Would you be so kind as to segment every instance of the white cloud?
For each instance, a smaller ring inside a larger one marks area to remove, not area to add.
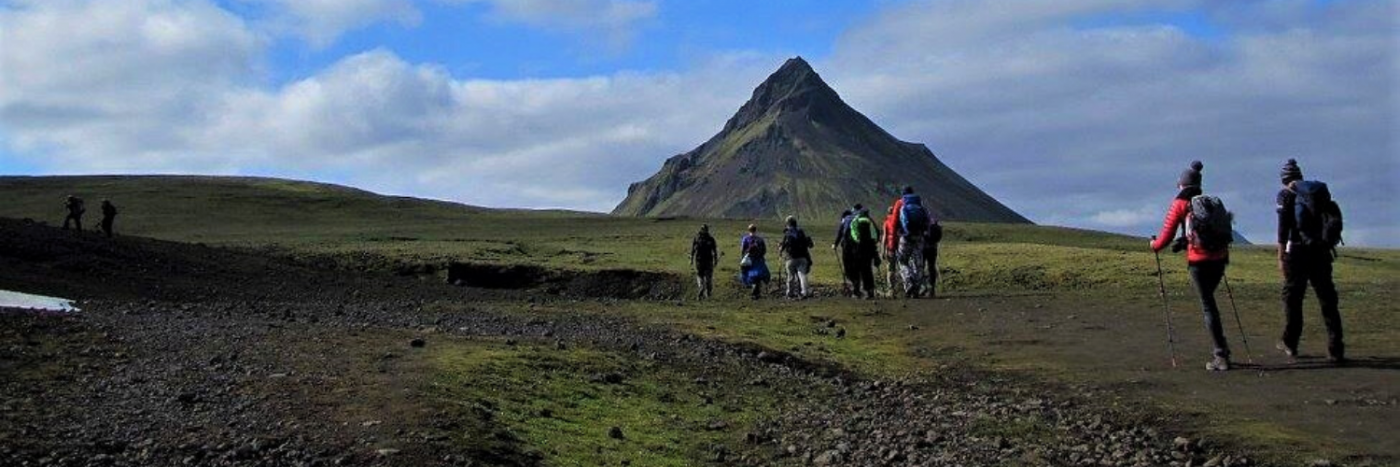
[[[274,31],[298,35],[316,47],[323,47],[333,42],[343,33],[388,20],[406,26],[415,26],[421,19],[421,13],[411,0],[238,0],[249,3],[258,4],[270,9],[270,13],[267,17],[268,24]]]
[[[1127,8],[1120,2],[1096,1],[1017,2],[913,2],[893,8],[852,29],[836,45],[836,54],[824,64],[836,88],[853,104],[901,138],[927,143],[944,161],[1012,207],[1040,222],[1103,227],[1147,236],[1158,228],[1161,212],[1149,216],[1137,206],[1165,206],[1175,193],[1175,178],[1193,158],[1206,161],[1205,188],[1222,196],[1236,213],[1239,227],[1249,238],[1272,238],[1278,166],[1289,156],[1301,159],[1306,175],[1329,181],[1340,198],[1347,199],[1349,229],[1393,226],[1400,221],[1389,206],[1396,195],[1400,156],[1397,128],[1396,6],[1389,2],[1336,2],[1323,7],[1309,2],[1138,2]],[[1204,39],[1169,23],[1075,28],[1075,19],[1116,13],[1178,9],[1192,5],[1229,32],[1224,37]]]
[[[569,32],[601,35],[602,43],[616,50],[624,49],[633,40],[640,24],[655,17],[657,13],[657,3],[653,1],[625,0],[443,0],[455,3],[488,3],[495,18],[500,21],[521,23],[545,29]]]

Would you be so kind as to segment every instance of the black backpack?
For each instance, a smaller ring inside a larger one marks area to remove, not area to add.
[[[1326,184],[1319,181],[1299,181],[1294,183],[1292,189],[1296,196],[1294,207],[1295,226],[1303,245],[1333,248],[1342,243],[1343,220],[1339,205],[1333,200]]]
[[[695,259],[703,263],[714,259],[713,255],[716,250],[716,242],[714,238],[707,234],[701,234],[696,236],[694,243],[694,249]]]
[[[1208,251],[1219,251],[1228,249],[1234,238],[1232,225],[1233,221],[1233,214],[1226,209],[1222,201],[1217,197],[1206,195],[1199,195],[1191,198],[1190,203],[1191,208],[1187,222],[1187,237],[1189,242],[1198,248]]]
[[[801,228],[786,229],[783,244],[784,248],[787,253],[789,258],[807,258],[811,256],[809,250],[812,245],[811,239],[805,235],[805,232]]]

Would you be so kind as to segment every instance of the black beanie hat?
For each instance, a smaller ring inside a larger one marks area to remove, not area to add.
[[[1301,170],[1295,159],[1289,158],[1281,169],[1280,174],[1281,181],[1283,184],[1287,184],[1295,180],[1300,180],[1303,178]]]
[[[1199,161],[1194,161],[1190,164],[1190,168],[1182,172],[1178,184],[1184,186],[1194,186],[1199,187],[1201,184],[1201,171],[1203,168],[1203,164]]]

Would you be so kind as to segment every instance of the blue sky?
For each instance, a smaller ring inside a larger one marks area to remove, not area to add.
[[[1349,244],[1400,246],[1400,216],[1394,206],[1400,169],[1396,1],[1249,0],[788,1],[772,2],[635,0],[12,0],[0,4],[0,174],[137,173],[253,174],[332,181],[387,193],[447,199],[482,205],[607,211],[625,195],[626,184],[650,176],[665,158],[692,148],[713,134],[765,76],[792,55],[804,55],[850,104],[902,139],[925,143],[948,165],[1035,222],[1148,235],[1159,222],[1177,173],[1193,159],[1205,160],[1207,189],[1226,197],[1247,237],[1268,239],[1278,164],[1290,156],[1299,158],[1307,175],[1328,180],[1348,208]]]

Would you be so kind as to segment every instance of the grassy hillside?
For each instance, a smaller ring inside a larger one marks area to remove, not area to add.
[[[99,200],[109,198],[121,209],[115,228],[121,234],[231,246],[276,248],[295,255],[330,255],[368,263],[387,260],[399,264],[469,261],[530,264],[584,269],[617,268],[687,272],[689,241],[700,223],[709,223],[727,256],[721,261],[721,276],[737,273],[737,243],[749,221],[676,218],[644,219],[558,211],[495,210],[437,201],[385,196],[341,186],[266,178],[157,176],[97,176],[93,177],[0,177],[0,217],[27,218],[58,225],[63,219],[62,197],[71,193],[88,200],[87,226],[96,225]],[[1059,227],[999,224],[949,223],[941,261],[947,291],[1030,291],[1109,288],[1156,292],[1155,265],[1141,238]],[[1374,283],[1400,278],[1400,255],[1393,251],[1348,248],[1338,265],[1340,281]],[[1237,286],[1272,285],[1277,281],[1271,251],[1267,247],[1236,248],[1230,273]],[[815,277],[820,284],[839,285],[835,254],[825,247],[832,241],[834,219],[803,220],[803,226],[817,242]],[[1176,255],[1163,254],[1163,265],[1173,286],[1185,280],[1184,261]],[[775,243],[781,234],[781,219],[754,219],[761,231]]]

